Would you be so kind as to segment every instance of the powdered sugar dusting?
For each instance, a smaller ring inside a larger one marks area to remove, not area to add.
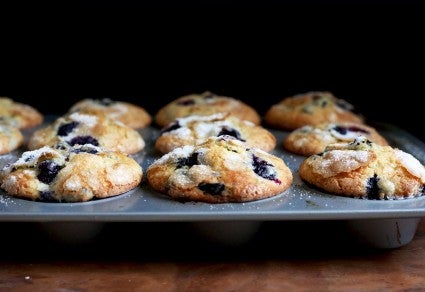
[[[73,120],[81,123],[84,124],[89,127],[93,127],[97,122],[97,117],[93,115],[84,114],[77,112],[75,112],[68,117]]]
[[[336,138],[345,141],[350,141],[361,135],[364,135],[364,133],[348,131],[347,132],[346,134],[342,134],[333,129],[330,129],[330,133]]]
[[[68,178],[64,184],[65,189],[73,191],[73,190],[77,190],[82,187],[81,186],[82,184],[80,178],[78,176],[74,175],[75,176],[71,176],[69,179]]]
[[[188,145],[181,147],[177,148],[170,152],[164,155],[155,161],[152,165],[156,164],[160,164],[165,163],[171,160],[173,160],[173,161],[179,158],[186,157],[188,157],[194,150],[194,146],[190,145]]]
[[[54,154],[56,157],[58,154],[58,152],[50,147],[46,146],[43,147],[32,151],[27,151],[23,153],[21,157],[12,165],[15,166],[31,166],[43,155],[50,153]]]
[[[187,172],[187,176],[189,177],[192,182],[206,181],[212,178],[212,177],[216,177],[220,174],[219,173],[215,171],[213,171],[211,167],[207,165],[195,165],[190,168],[189,168]]]
[[[395,153],[396,158],[401,165],[410,173],[415,176],[421,179],[421,183],[425,183],[425,169],[423,165],[413,156],[410,154],[405,152],[398,149],[395,149],[394,153]]]
[[[15,204],[15,202],[12,198],[8,196],[4,196],[0,194],[0,204],[5,205],[3,206],[8,206],[10,204]]]
[[[167,135],[175,135],[179,137],[180,138],[185,139],[189,139],[192,137],[192,133],[190,129],[186,127],[180,127],[180,128],[167,132],[163,133],[162,135],[166,136]]]
[[[312,127],[314,126],[308,125],[304,125],[306,126],[303,126],[295,130],[294,129],[294,133],[296,133],[301,132],[306,133],[317,130],[321,130],[317,128]]]
[[[298,139],[294,141],[294,145],[296,148],[300,148],[302,147],[310,142],[309,139],[308,139],[304,137],[299,139]]]
[[[320,130],[319,129],[315,129],[314,132],[316,133],[320,136],[322,141],[326,143],[330,143],[334,141],[334,139],[329,131]],[[319,131],[316,132],[316,130],[319,130]]]
[[[230,125],[229,123],[217,122],[216,123],[212,122],[213,123],[199,123],[195,125],[194,129],[196,136],[200,141],[196,142],[198,143],[203,141],[208,137],[217,135],[220,131],[223,125]]]
[[[246,164],[244,163],[243,162],[239,153],[230,152],[226,152],[226,155],[224,161],[224,166],[228,169],[232,170],[236,170],[246,168]]]
[[[119,164],[114,167],[113,171],[107,173],[108,177],[111,181],[114,184],[123,185],[127,183],[129,183],[129,178],[131,178],[131,176],[129,176],[129,171],[126,165],[122,164]]]
[[[182,139],[193,139],[195,144],[199,144],[205,142],[206,139],[211,136],[217,136],[221,132],[224,127],[229,128],[234,128],[238,129],[238,122],[234,123],[233,121],[239,121],[238,119],[232,118],[227,115],[222,113],[205,116],[191,116],[177,119],[177,122],[180,127],[171,131],[167,131],[161,135],[172,135],[177,136]],[[245,126],[255,127],[254,123],[248,122],[250,123],[245,123]]]
[[[192,181],[186,174],[186,172],[181,169],[177,169],[170,177],[169,180],[171,184],[174,184],[178,185],[183,186],[183,187],[192,183]]]
[[[333,176],[342,172],[348,172],[356,169],[360,167],[369,161],[372,154],[367,151],[341,150],[334,150],[323,153],[323,156],[318,159],[312,163],[312,167],[314,172],[319,173],[324,177],[329,177]]]
[[[225,116],[226,115],[222,113],[218,113],[213,115],[205,116],[193,115],[182,118],[179,118],[178,121],[180,125],[185,126],[193,122],[198,121],[203,121],[208,122],[210,121],[223,119]]]
[[[343,133],[339,132],[334,128],[338,126],[333,124],[328,127],[328,131],[336,138],[343,141],[351,141],[355,139],[360,136],[364,136],[365,134],[364,132],[358,131],[353,131],[348,129]],[[357,128],[362,129],[360,125],[357,126]]]
[[[262,156],[269,157],[271,156],[270,153],[267,152],[261,149],[257,148],[253,148],[251,149],[253,153],[258,154],[260,155],[258,156]],[[240,143],[245,143],[238,140],[235,140]]]

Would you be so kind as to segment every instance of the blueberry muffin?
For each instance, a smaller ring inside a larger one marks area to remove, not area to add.
[[[24,138],[21,132],[18,128],[14,127],[7,123],[5,123],[0,120],[0,155],[9,153],[10,152],[16,149],[20,146],[21,146],[24,140]]]
[[[46,146],[37,150],[24,152],[16,162],[5,166],[0,173],[0,185],[9,195],[32,200],[59,202],[81,202],[115,196],[135,188],[142,180],[142,168],[135,160],[122,153],[105,151],[98,147],[89,144],[72,146],[61,144],[54,148]]]
[[[328,192],[343,196],[376,200],[387,199],[400,199],[421,196],[425,193],[424,187],[425,183],[425,168],[418,160],[411,155],[401,150],[387,146],[381,146],[370,141],[366,137],[360,136],[350,143],[330,144],[323,153],[313,155],[305,159],[300,165],[299,174],[304,181]]]
[[[38,130],[31,136],[27,147],[32,150],[46,146],[53,146],[59,142],[63,142],[69,145],[79,145],[90,144],[101,147],[106,150],[115,151],[120,151],[129,154],[133,154],[140,151],[144,148],[145,143],[141,135],[135,130],[123,124],[110,119],[101,114],[95,114],[80,112],[75,112],[59,118],[50,125],[44,128]]]
[[[187,145],[194,145],[202,143],[206,141],[209,136],[216,136],[229,135],[241,141],[245,142],[251,147],[258,148],[268,152],[272,151],[276,145],[276,139],[271,132],[250,122],[241,120],[228,114],[217,114],[209,116],[191,116],[178,119],[162,129],[161,134],[157,139],[155,143],[155,148],[163,153],[167,153],[173,149]]]
[[[164,127],[171,123],[178,118],[194,115],[202,116],[215,114],[218,113],[228,113],[242,120],[246,120],[258,125],[261,121],[259,114],[251,107],[241,101],[231,97],[219,96],[208,91],[201,94],[193,94],[180,97],[164,106],[156,113],[155,118],[156,123],[161,127]]]
[[[166,194],[175,199],[185,201],[198,201],[210,203],[243,202],[258,200],[274,196],[283,192],[291,185],[293,177],[291,172],[282,159],[259,149],[249,147],[246,143],[238,140],[231,136],[209,137],[206,142],[194,146],[190,145],[178,148],[164,155],[148,167],[146,175],[148,182],[153,189]]]
[[[152,118],[148,112],[143,108],[137,105],[130,103],[122,101],[116,101],[106,98],[102,99],[84,99],[78,102],[71,107],[69,111],[72,113],[73,112],[84,110],[84,112],[89,113],[96,114],[101,113],[112,119],[120,122],[134,129],[139,129],[144,128],[150,125]]]
[[[352,112],[353,106],[344,100],[336,98],[331,92],[308,92],[307,93],[301,94],[286,98],[269,108],[266,113],[264,119],[267,124],[276,128],[287,130],[293,130],[306,125],[316,125],[322,123],[340,123],[344,122],[363,123],[363,117]]]
[[[328,144],[349,142],[360,136],[364,136],[371,141],[380,145],[389,145],[385,138],[378,133],[374,128],[363,124],[347,123],[325,123],[313,126],[311,125],[304,126],[293,131],[288,135],[287,135],[283,141],[283,147],[287,150],[293,153],[308,156],[322,152],[323,152]]]
[[[28,129],[40,125],[43,121],[43,115],[37,110],[31,106],[22,103],[16,102],[9,98],[5,97],[0,97],[0,118],[4,123],[8,123],[11,125],[20,129]]]

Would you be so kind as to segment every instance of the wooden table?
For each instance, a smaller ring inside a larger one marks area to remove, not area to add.
[[[62,240],[55,235],[49,235],[41,225],[33,223],[1,223],[0,291],[194,291],[292,291],[296,289],[308,291],[376,291],[400,290],[417,291],[425,289],[425,220],[422,221],[412,242],[402,248],[386,250],[374,249],[360,245],[344,226],[344,222],[334,221],[284,222],[265,222],[253,238],[242,245],[231,245],[208,240],[196,233],[190,223],[107,223],[95,237],[74,242]]]

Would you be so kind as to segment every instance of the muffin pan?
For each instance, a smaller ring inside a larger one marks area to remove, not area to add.
[[[80,203],[57,203],[37,202],[11,197],[0,190],[0,221],[18,222],[55,222],[59,223],[84,222],[92,224],[110,222],[193,222],[200,230],[213,223],[220,234],[220,229],[228,231],[230,225],[241,238],[253,234],[263,221],[301,220],[343,220],[347,222],[347,226],[365,242],[370,245],[382,248],[394,248],[407,244],[412,240],[421,217],[425,217],[425,196],[400,200],[379,201],[349,198],[329,194],[318,190],[305,184],[299,177],[298,168],[304,157],[292,154],[283,149],[281,142],[288,132],[276,130],[271,130],[278,142],[273,154],[282,158],[294,174],[293,184],[288,190],[272,198],[246,203],[235,203],[213,204],[190,202],[178,202],[151,189],[145,180],[136,189],[115,197]],[[425,164],[425,144],[404,130],[392,125],[384,124],[375,124],[376,129],[388,140],[390,144],[411,154]],[[142,165],[144,172],[151,163],[161,155],[154,150],[154,142],[160,131],[155,126],[140,130],[146,142],[146,148],[132,157]],[[0,156],[0,167],[16,160],[24,149],[20,149],[9,154]],[[46,123],[52,121],[55,117],[46,117]],[[27,139],[32,131],[23,131]],[[231,232],[222,232],[231,236]],[[241,234],[245,229],[247,234]]]

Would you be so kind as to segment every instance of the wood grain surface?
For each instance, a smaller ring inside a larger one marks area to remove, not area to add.
[[[67,239],[52,233],[43,224],[27,223],[1,223],[2,233],[0,263],[0,291],[313,291],[422,291],[425,286],[425,220],[422,220],[412,241],[408,245],[395,249],[375,249],[359,244],[345,227],[344,222],[265,222],[254,236],[247,242],[236,244],[204,238],[190,223],[107,223],[94,237]]]

